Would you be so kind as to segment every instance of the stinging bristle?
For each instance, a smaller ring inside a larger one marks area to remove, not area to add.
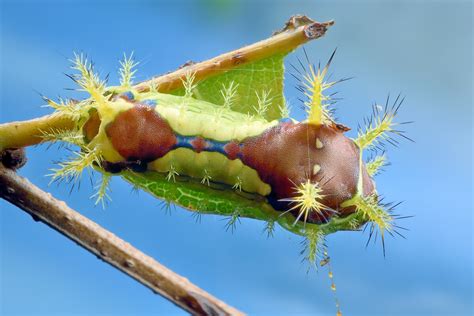
[[[220,92],[223,98],[223,107],[229,109],[231,109],[234,103],[237,96],[237,90],[239,85],[232,81],[227,86],[223,84]]]
[[[330,88],[340,81],[335,81],[329,82],[325,81],[328,70],[336,51],[335,50],[328,61],[325,67],[322,70],[319,65],[317,69],[309,61],[305,50],[305,55],[309,65],[307,71],[303,65],[302,68],[307,72],[302,75],[302,83],[298,90],[303,92],[307,99],[304,104],[308,113],[308,122],[316,125],[327,124],[333,121],[329,107],[335,102],[331,98],[332,94],[328,95],[324,94],[324,91]],[[301,66],[302,62],[298,59]]]
[[[100,183],[96,188],[97,192],[92,195],[91,198],[95,198],[95,205],[99,204],[100,203],[102,204],[102,208],[105,208],[105,203],[106,205],[107,200],[111,201],[111,199],[108,193],[111,176],[110,174],[102,174],[102,177]]]
[[[202,179],[201,178],[201,183],[203,184],[207,184],[207,186],[210,186],[210,182],[212,179],[212,177],[207,169],[204,169],[204,175]]]
[[[79,180],[82,173],[86,168],[90,167],[94,164],[100,165],[102,160],[100,154],[97,149],[89,150],[84,148],[81,152],[73,152],[77,156],[67,161],[59,162],[58,164],[60,168],[56,169],[52,169],[53,174],[51,174],[52,178],[52,182],[59,180],[65,179],[71,181],[75,181]]]
[[[273,237],[274,236],[275,224],[275,220],[269,220],[268,222],[267,220],[265,227],[263,231],[266,232],[267,236],[267,238]]]
[[[240,214],[238,210],[235,210],[232,214],[231,216],[226,218],[227,222],[225,225],[225,228],[227,232],[230,228],[232,234],[234,232],[236,228],[237,222],[240,223]]]
[[[257,106],[253,106],[256,113],[258,117],[264,118],[273,99],[271,95],[271,90],[266,91],[266,90],[260,92],[256,91],[255,92],[257,99]]]
[[[60,113],[68,116],[75,120],[79,119],[82,114],[85,111],[81,110],[81,105],[79,102],[68,99],[65,100],[61,98],[59,98],[58,102],[56,102],[44,96],[42,96],[43,100],[47,102],[47,106],[51,107],[52,108],[58,113]]]
[[[101,80],[98,75],[94,71],[92,62],[88,61],[86,57],[82,54],[78,54],[74,53],[74,59],[72,60],[73,64],[72,68],[79,71],[79,76],[74,76],[74,79],[79,86],[84,90],[82,91],[88,92],[95,101],[99,103],[105,103],[105,99],[103,95],[105,91],[105,82]]]
[[[235,184],[232,187],[232,189],[237,190],[240,192],[242,191],[242,186],[243,182],[241,178],[238,176],[237,176]]]
[[[195,89],[197,85],[197,83],[195,83],[195,72],[192,72],[188,71],[187,73],[186,71],[185,77],[181,79],[183,86],[185,90],[185,97],[192,97]]]
[[[371,149],[376,148],[383,151],[383,140],[394,146],[397,147],[398,141],[389,134],[397,135],[412,141],[411,139],[404,135],[404,131],[394,129],[395,126],[409,123],[410,122],[399,123],[395,123],[394,119],[397,113],[405,98],[400,99],[400,95],[398,95],[393,104],[389,107],[390,96],[388,96],[384,107],[376,104],[372,106],[372,114],[369,118],[363,119],[366,126],[365,130],[359,127],[358,136],[355,141],[362,150],[366,148]]]
[[[179,176],[179,173],[178,173],[173,165],[170,165],[169,171],[168,172],[166,176],[166,180],[176,182],[176,176]]]
[[[56,129],[51,129],[47,130],[41,130],[41,137],[44,142],[49,142],[54,143],[59,141],[74,145],[80,146],[84,146],[84,138],[83,134],[76,130]]]
[[[279,106],[280,116],[283,118],[289,118],[290,116],[291,111],[291,107],[286,100],[280,105]]]
[[[317,269],[316,263],[320,257],[321,259],[324,253],[325,245],[325,237],[324,233],[318,230],[314,229],[310,229],[306,231],[305,238],[302,243],[303,247],[301,254],[305,257],[303,257],[302,261],[307,261],[310,265],[308,268],[308,272],[311,267]]]
[[[280,199],[279,201],[291,202],[289,203],[295,205],[287,211],[283,212],[282,215],[295,209],[299,209],[299,214],[295,220],[294,225],[303,217],[304,222],[305,224],[310,213],[315,212],[318,214],[323,215],[322,210],[326,210],[328,208],[320,201],[325,197],[322,194],[322,190],[318,183],[313,183],[308,179],[307,181],[298,185],[294,187],[295,192],[295,196],[290,198]]]
[[[387,157],[383,154],[375,157],[369,161],[367,162],[366,167],[368,174],[372,177],[380,173],[383,167],[388,165],[386,158]]]
[[[125,53],[122,61],[120,61],[119,77],[120,75],[120,83],[122,87],[127,88],[131,87],[132,83],[133,83],[132,80],[136,72],[136,67],[139,63],[134,61],[133,58],[133,51],[128,58]]]
[[[391,234],[393,230],[393,218],[380,202],[375,194],[373,194],[366,197],[356,196],[353,200],[352,204],[356,206],[357,212],[361,212],[368,221],[372,222],[374,226],[371,227],[370,237],[371,237],[376,227],[380,233],[383,243],[384,239],[384,233],[387,232]]]

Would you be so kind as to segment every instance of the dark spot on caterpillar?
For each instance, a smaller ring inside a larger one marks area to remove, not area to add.
[[[111,173],[118,173],[122,171],[127,169],[136,172],[145,172],[147,169],[147,163],[140,161],[126,161],[116,162],[102,161],[101,164],[101,168],[105,171]]]
[[[86,143],[88,143],[98,134],[101,121],[98,113],[96,109],[91,109],[89,112],[89,118],[86,122],[83,127],[83,133],[85,140]]]
[[[278,200],[294,197],[295,193],[295,186],[309,179],[314,183],[318,182],[323,191],[324,198],[321,202],[326,206],[336,211],[341,215],[348,215],[356,210],[352,208],[340,208],[341,203],[349,199],[356,193],[359,174],[359,150],[352,140],[346,137],[340,129],[323,125],[318,126],[304,123],[294,124],[285,123],[269,129],[261,135],[249,138],[241,144],[241,158],[245,165],[255,169],[263,181],[271,186],[272,190],[269,200],[273,207],[279,210],[289,210],[294,204]],[[309,213],[308,222],[325,222],[332,214],[328,211],[324,211],[322,215],[315,212]],[[370,194],[374,189],[372,181],[364,167],[362,174],[364,185],[364,195]],[[298,215],[299,209],[294,209],[294,215]]]
[[[116,116],[115,120],[107,125],[105,131],[113,146],[122,157],[129,161],[138,161],[149,162],[165,155],[168,151],[172,149],[176,143],[176,136],[168,123],[154,110],[144,105],[137,104],[132,108],[121,113]]]

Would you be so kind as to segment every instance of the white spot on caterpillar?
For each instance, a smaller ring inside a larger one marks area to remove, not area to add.
[[[319,138],[316,138],[316,148],[319,149],[323,148],[323,144]]]
[[[313,175],[315,175],[321,170],[321,166],[319,164],[315,164],[313,168]]]

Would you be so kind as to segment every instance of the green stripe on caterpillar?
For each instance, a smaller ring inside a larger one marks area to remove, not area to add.
[[[365,131],[360,130],[357,138],[353,140],[345,136],[346,127],[335,122],[330,113],[331,98],[324,92],[337,82],[325,82],[325,77],[334,53],[323,69],[316,69],[311,63],[303,76],[302,86],[306,97],[307,120],[300,122],[281,115],[286,113],[281,91],[265,90],[260,84],[259,89],[240,97],[239,92],[250,89],[242,78],[224,73],[225,79],[216,95],[217,76],[202,82],[195,82],[193,74],[189,72],[183,83],[184,90],[169,94],[158,93],[152,86],[145,90],[134,89],[131,84],[136,64],[128,57],[122,62],[120,86],[107,87],[94,72],[91,64],[83,56],[75,55],[74,68],[80,73],[74,79],[82,89],[90,94],[90,98],[79,102],[63,101],[57,103],[48,99],[48,103],[57,111],[70,115],[77,122],[76,134],[65,137],[60,132],[47,134],[45,138],[69,141],[80,146],[81,150],[74,159],[61,163],[59,168],[54,170],[53,179],[78,178],[85,168],[92,167],[104,173],[104,180],[96,195],[99,201],[105,197],[107,184],[112,174],[120,175],[133,184],[168,202],[177,204],[196,212],[229,216],[232,224],[239,217],[248,217],[266,221],[270,231],[276,222],[291,232],[308,237],[309,252],[308,259],[314,263],[322,236],[341,230],[357,230],[368,221],[377,227],[382,239],[385,232],[392,233],[395,229],[389,207],[380,202],[372,177],[383,164],[381,158],[377,158],[367,166],[363,161],[363,149],[375,147],[382,139],[391,142],[390,133],[405,135],[395,128],[394,118],[401,103],[398,98],[391,107],[388,101],[383,112],[374,107],[374,116]],[[252,99],[255,104],[238,104]],[[274,56],[278,61],[282,62],[284,56]],[[222,102],[213,103],[213,98]],[[249,67],[259,67],[258,63]]]

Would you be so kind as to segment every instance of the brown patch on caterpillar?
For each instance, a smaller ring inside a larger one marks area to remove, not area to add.
[[[191,142],[193,149],[196,153],[199,153],[204,150],[207,146],[208,145],[206,140],[204,138],[200,137],[195,137]]]
[[[132,108],[118,114],[114,121],[107,125],[105,131],[115,150],[128,161],[136,161],[149,162],[161,157],[171,150],[176,143],[176,137],[170,126],[156,111],[145,105],[137,104]]]
[[[89,118],[83,126],[82,131],[83,129],[83,134],[85,138],[86,143],[88,143],[98,134],[101,121],[98,113],[96,109],[91,109],[89,112]]]
[[[237,159],[240,153],[241,149],[239,143],[236,141],[231,141],[224,146],[224,150],[228,159],[233,160]]]
[[[261,135],[250,138],[243,142],[241,148],[241,160],[248,166],[256,170],[263,181],[271,186],[272,190],[268,200],[276,209],[287,210],[295,205],[280,199],[287,199],[295,196],[295,186],[305,182],[309,179],[314,183],[318,182],[323,191],[324,198],[319,202],[343,215],[348,215],[356,210],[352,208],[341,209],[340,204],[349,199],[356,193],[359,173],[359,150],[352,140],[346,137],[341,129],[330,126],[301,123],[297,124],[285,123],[269,129]],[[364,167],[362,174],[364,185],[364,195],[370,194],[374,189],[373,184]],[[323,222],[331,216],[330,211],[323,211],[323,215],[311,212],[308,218],[308,222]],[[298,215],[299,209],[294,209],[293,214]]]

